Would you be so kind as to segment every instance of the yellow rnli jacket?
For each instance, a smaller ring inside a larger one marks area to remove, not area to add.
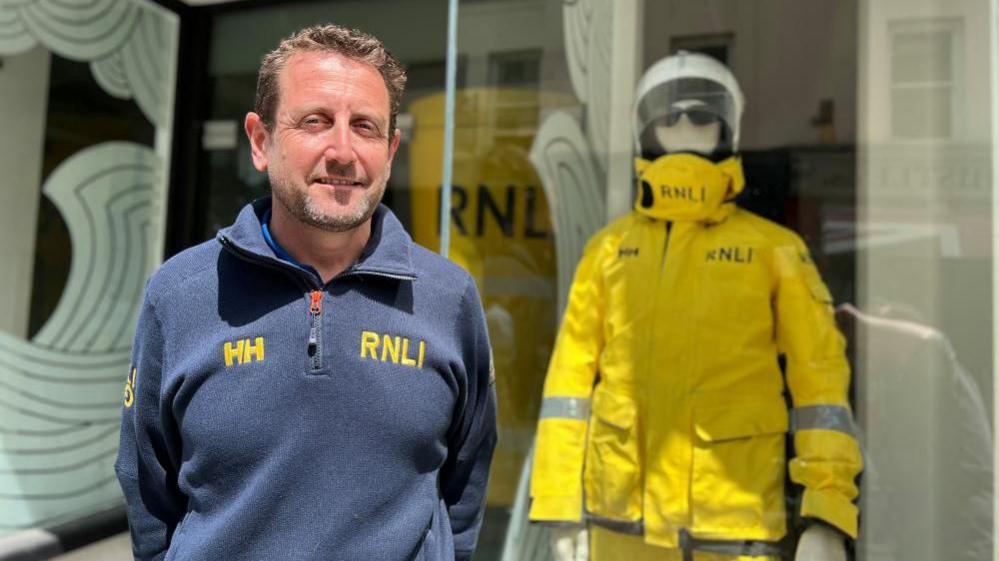
[[[716,222],[668,222],[632,212],[607,226],[588,243],[578,267],[546,379],[531,482],[530,519],[540,521],[589,521],[622,531],[644,533],[646,543],[676,548],[681,529],[700,539],[778,540],[786,534],[785,473],[804,488],[800,515],[826,521],[854,538],[857,532],[856,477],[863,466],[848,402],[849,370],[844,353],[845,341],[834,325],[831,298],[799,237],[788,229],[728,204]],[[795,454],[788,466],[784,435],[792,430]],[[794,405],[790,411],[783,395],[786,387]],[[785,357],[785,375],[778,364],[779,354]]]

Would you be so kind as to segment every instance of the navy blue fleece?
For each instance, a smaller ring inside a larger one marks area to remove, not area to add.
[[[268,198],[245,207],[234,224],[212,240],[178,254],[162,266],[149,281],[133,350],[135,373],[127,390],[116,471],[127,500],[135,557],[140,560],[461,560],[470,558],[480,527],[489,465],[496,437],[490,351],[479,295],[470,276],[450,262],[414,244],[390,211],[380,206],[373,219],[371,239],[358,262],[325,286],[314,273],[278,258],[263,237],[260,220],[271,204]]]

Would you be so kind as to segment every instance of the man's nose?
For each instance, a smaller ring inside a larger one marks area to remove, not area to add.
[[[340,122],[336,122],[327,134],[326,143],[323,155],[327,162],[339,165],[348,165],[353,163],[355,159],[352,143],[353,140],[349,124]]]

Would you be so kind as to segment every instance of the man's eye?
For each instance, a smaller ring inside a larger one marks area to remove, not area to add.
[[[302,122],[304,126],[310,127],[314,127],[324,124],[325,120],[317,116],[306,117]]]

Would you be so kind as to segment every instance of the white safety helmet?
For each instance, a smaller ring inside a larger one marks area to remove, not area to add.
[[[642,76],[636,88],[633,129],[636,151],[641,154],[650,138],[650,126],[663,117],[669,119],[685,111],[693,122],[696,117],[689,109],[678,112],[674,104],[687,100],[698,100],[697,110],[712,116],[723,124],[724,136],[720,148],[734,152],[738,152],[740,133],[740,123],[745,101],[744,96],[736,79],[726,66],[714,58],[703,54],[680,51],[654,63]]]

